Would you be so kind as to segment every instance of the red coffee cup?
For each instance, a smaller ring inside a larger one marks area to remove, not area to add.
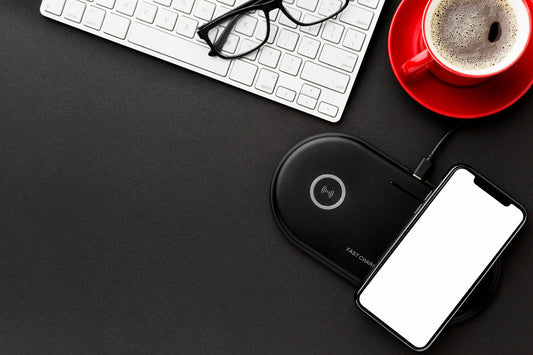
[[[454,63],[439,52],[439,48],[435,43],[430,30],[432,20],[438,21],[441,14],[439,9],[442,2],[447,6],[455,6],[462,11],[461,6],[477,6],[481,9],[488,9],[487,1],[479,0],[468,1],[460,0],[430,0],[426,5],[421,22],[422,51],[404,63],[401,68],[400,73],[405,79],[415,79],[417,74],[429,69],[437,78],[449,84],[461,86],[469,86],[478,84],[510,68],[519,59],[526,49],[532,34],[532,20],[530,10],[525,0],[504,0],[510,7],[516,18],[516,31],[512,48],[508,50],[501,60],[495,64],[488,67],[472,69]],[[499,35],[497,31],[501,30],[499,22],[494,22],[490,29],[491,32],[495,26],[495,39]],[[490,9],[486,11],[498,11]],[[463,11],[470,11],[471,8]]]

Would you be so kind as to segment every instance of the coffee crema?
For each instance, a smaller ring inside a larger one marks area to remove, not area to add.
[[[437,5],[430,20],[430,40],[433,44],[437,53],[453,67],[469,71],[477,71],[493,67],[502,61],[511,53],[516,42],[518,30],[518,20],[510,3],[506,0],[445,0]]]

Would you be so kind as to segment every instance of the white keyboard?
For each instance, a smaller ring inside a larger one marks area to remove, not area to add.
[[[267,43],[259,50],[241,59],[229,60],[208,56],[209,46],[196,35],[199,26],[241,4],[247,0],[42,0],[41,13],[45,16],[199,73],[332,122],[338,122],[343,112],[385,0],[351,0],[347,8],[335,18],[314,26],[297,26],[278,10],[271,11],[271,32]],[[297,9],[298,0],[293,4]]]

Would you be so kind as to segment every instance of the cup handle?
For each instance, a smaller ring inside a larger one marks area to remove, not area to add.
[[[434,60],[429,53],[428,49],[425,49],[404,63],[401,68],[402,75],[407,78],[413,75],[421,72],[427,69],[427,64]]]

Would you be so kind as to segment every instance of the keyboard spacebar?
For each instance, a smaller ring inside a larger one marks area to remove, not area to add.
[[[198,44],[187,41],[175,36],[147,26],[137,23],[133,23],[129,35],[128,40],[132,43],[164,55],[222,76],[226,76],[228,72],[230,61],[215,57],[208,56],[209,49]]]

